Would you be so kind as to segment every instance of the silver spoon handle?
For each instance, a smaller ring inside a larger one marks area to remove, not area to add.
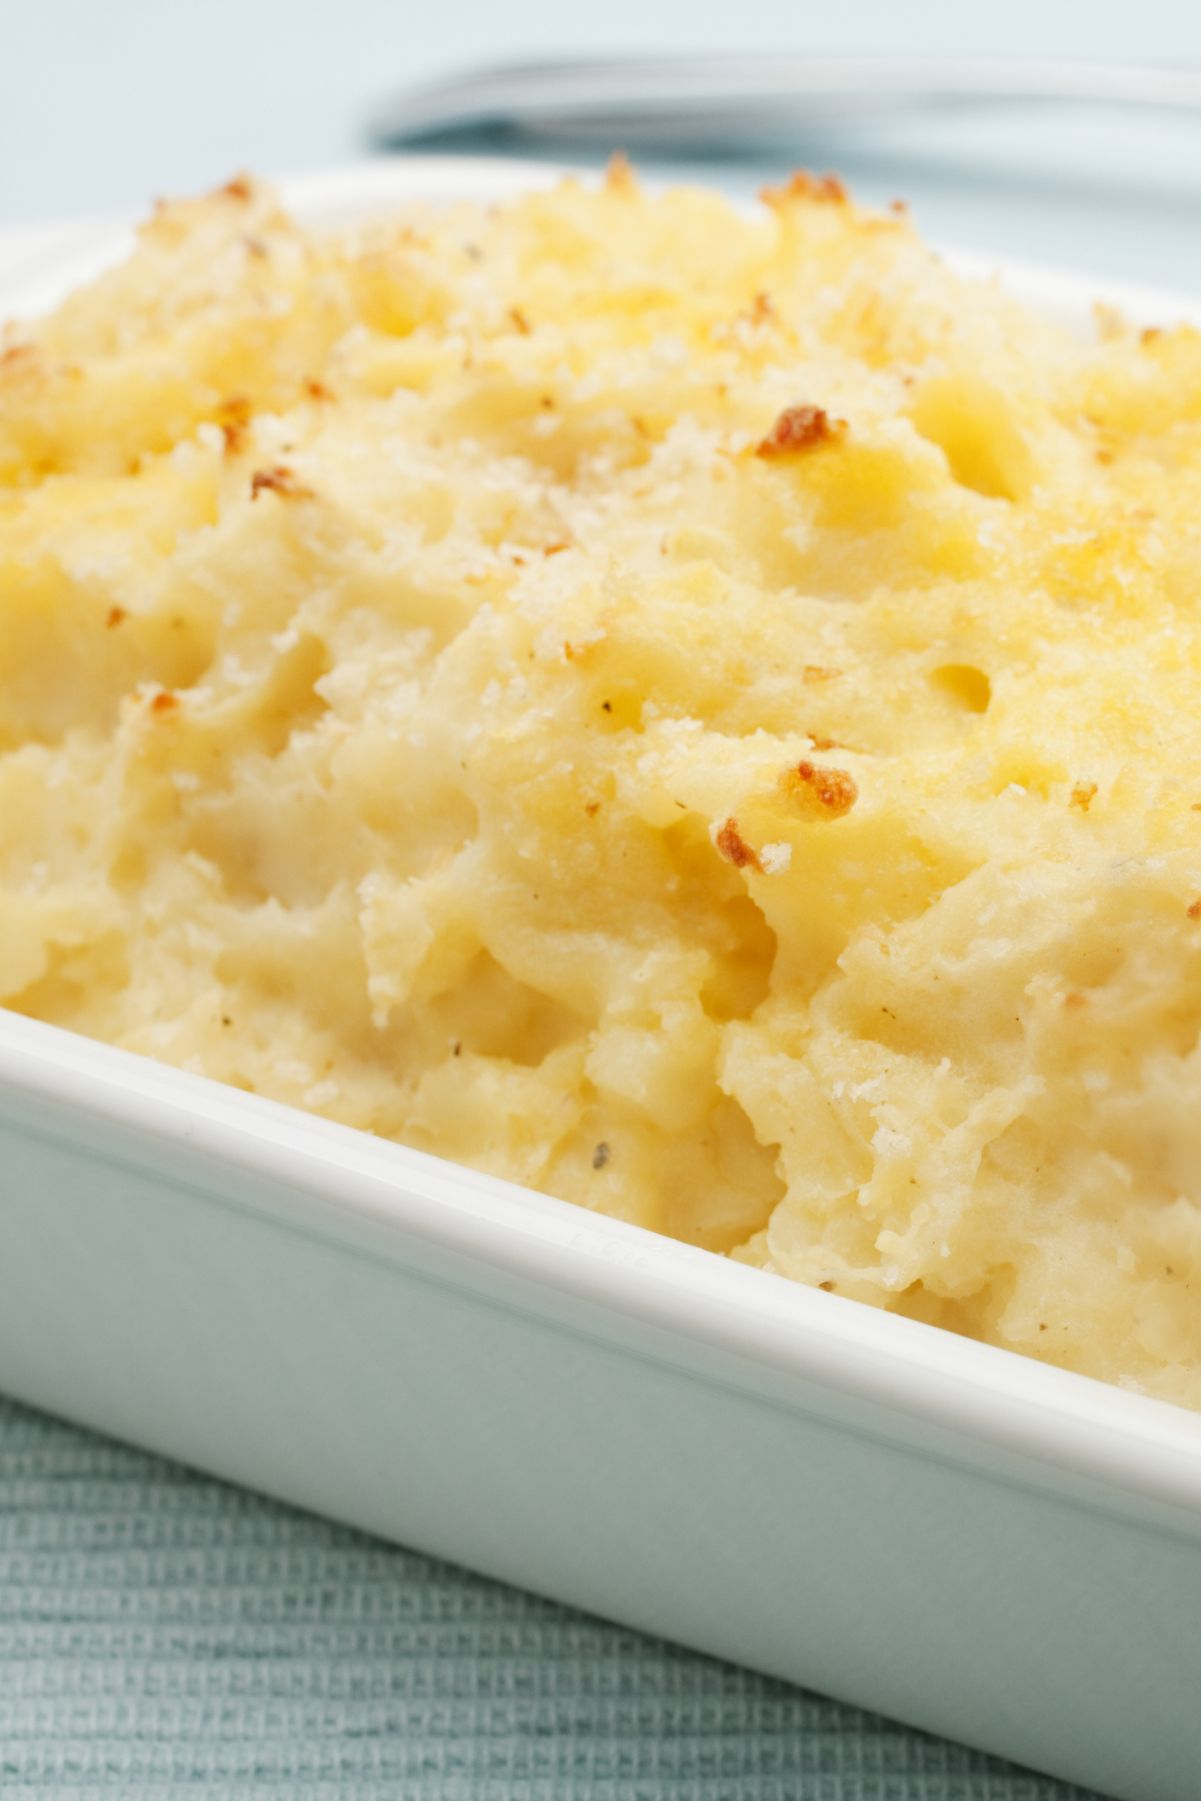
[[[636,57],[498,66],[401,92],[370,121],[375,141],[398,143],[458,130],[500,125],[539,133],[622,141],[626,146],[704,136],[714,142],[765,130],[864,117],[895,110],[924,110],[958,104],[1068,103],[1201,113],[1201,69],[1095,62],[781,55]]]

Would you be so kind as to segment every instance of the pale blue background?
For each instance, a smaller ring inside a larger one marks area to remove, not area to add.
[[[1201,62],[1201,7],[1196,0],[801,0],[659,0],[607,0],[554,5],[542,0],[204,0],[0,0],[0,222],[143,205],[150,194],[201,187],[244,165],[272,171],[316,166],[362,152],[361,123],[369,106],[392,86],[469,62],[582,49],[767,47],[1081,55]],[[908,121],[845,139],[803,145],[808,159],[843,167],[868,196],[913,198],[927,232],[964,246],[1002,250],[1145,279],[1201,288],[1201,122],[1030,113],[979,121]]]
[[[211,1483],[0,1402],[0,1794],[70,1800],[248,1796],[417,1801],[1088,1801],[1077,1792],[748,1674],[660,1645]],[[429,0],[419,8],[380,0],[157,0],[0,0],[0,224],[129,209],[157,194],[208,185],[242,166],[269,171],[309,168],[362,153],[361,119],[388,87],[469,60],[578,48],[807,46],[828,49],[969,50],[1201,60],[1201,6],[1194,0],[1117,5],[931,0],[904,8],[876,0],[817,5],[751,0],[726,8],[673,0],[651,13],[644,0],[552,8],[543,0]],[[1005,119],[899,122],[858,136],[798,145],[795,159],[842,168],[868,197],[910,196],[927,231],[947,241],[1201,290],[1201,123],[1029,115]],[[744,188],[787,165],[786,152],[764,162],[703,172]]]

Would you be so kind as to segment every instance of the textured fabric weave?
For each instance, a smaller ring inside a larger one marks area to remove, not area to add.
[[[134,1800],[277,1796],[312,1801],[698,1801],[1097,1801],[1076,1790],[780,1684],[605,1624],[247,1494],[0,1401],[0,1795]]]

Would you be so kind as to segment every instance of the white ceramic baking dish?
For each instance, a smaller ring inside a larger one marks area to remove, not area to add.
[[[313,1509],[614,1618],[760,1668],[1133,1801],[1195,1801],[1201,1790],[1201,1417],[765,1275],[300,1113],[0,1012],[0,1387],[25,1400]],[[520,165],[415,158],[289,183],[289,199],[308,218],[333,220],[421,194],[500,194],[533,177]],[[93,230],[9,246],[0,310],[43,304],[114,252],[114,236]],[[1023,270],[1014,283],[1040,306],[1085,322],[1094,283]],[[1103,296],[1149,319],[1201,311],[1176,298],[1107,286]]]

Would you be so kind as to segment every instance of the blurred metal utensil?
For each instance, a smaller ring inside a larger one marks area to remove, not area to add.
[[[892,112],[970,105],[1068,104],[1201,112],[1201,69],[1086,62],[759,54],[597,58],[494,66],[402,91],[381,108],[369,125],[374,142],[394,145],[496,127],[543,137],[622,144],[625,148],[677,146],[684,141],[718,147],[815,125],[827,126]]]

